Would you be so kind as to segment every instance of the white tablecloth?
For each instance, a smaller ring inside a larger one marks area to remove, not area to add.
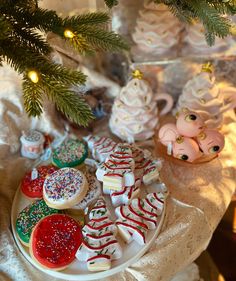
[[[143,280],[153,281],[157,280],[164,281],[168,280],[199,256],[202,251],[206,248],[216,227],[230,203],[231,197],[235,190],[236,170],[236,147],[235,143],[236,133],[235,115],[232,111],[225,119],[226,124],[223,129],[226,136],[226,146],[220,157],[208,163],[196,166],[190,165],[178,165],[173,162],[165,162],[162,172],[162,179],[170,190],[165,221],[161,233],[150,250],[135,264],[123,272],[107,279],[116,281]],[[50,279],[39,271],[29,264],[21,254],[15,244],[10,228],[10,215],[12,202],[15,192],[24,173],[31,166],[31,161],[19,156],[19,138],[22,129],[37,128],[47,132],[58,133],[62,128],[56,123],[55,110],[50,104],[41,119],[30,121],[26,116],[22,108],[18,78],[10,73],[7,67],[1,74],[0,89],[0,281],[12,280],[19,281],[40,281]],[[57,280],[50,277],[51,281]],[[95,129],[99,131],[100,127]]]

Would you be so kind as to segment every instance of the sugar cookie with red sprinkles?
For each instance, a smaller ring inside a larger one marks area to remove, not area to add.
[[[36,168],[36,172],[37,172],[36,178],[32,177],[33,170],[26,173],[24,177],[21,182],[21,190],[23,194],[27,197],[31,199],[39,199],[43,197],[43,185],[46,177],[56,171],[58,169],[54,166],[51,165],[47,166],[41,166]]]
[[[43,267],[49,269],[58,271],[66,268],[70,264],[74,261],[76,253],[82,242],[82,234],[80,225],[72,218],[66,215],[60,214],[55,214],[46,217],[40,220],[33,230],[30,241],[30,253],[34,261]]]

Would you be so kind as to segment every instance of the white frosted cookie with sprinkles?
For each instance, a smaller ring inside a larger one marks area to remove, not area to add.
[[[43,196],[45,201],[48,206],[57,209],[65,209],[70,208],[78,203],[83,200],[87,192],[88,186],[87,180],[84,174],[80,171],[73,168],[63,168],[56,171],[52,174],[47,177],[44,183],[43,190]]]
[[[87,179],[88,185],[88,189],[84,199],[74,206],[73,205],[73,209],[83,209],[83,210],[96,200],[101,194],[101,186],[100,182],[96,179],[96,177],[88,172],[85,172],[85,175]]]

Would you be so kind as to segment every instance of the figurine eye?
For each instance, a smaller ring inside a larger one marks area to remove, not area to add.
[[[209,152],[213,154],[213,153],[217,153],[220,149],[220,146],[216,145],[214,146],[210,148],[209,147]]]
[[[186,115],[185,119],[187,122],[191,122],[196,120],[197,118],[197,116],[193,114],[189,114],[187,115]]]
[[[189,157],[187,155],[183,154],[184,155],[179,154],[178,156],[177,154],[177,158],[184,161],[187,161]]]

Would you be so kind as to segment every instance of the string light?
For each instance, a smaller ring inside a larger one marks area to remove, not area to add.
[[[236,34],[236,25],[232,25],[230,29],[230,33],[235,36]]]
[[[64,36],[67,38],[72,39],[75,35],[71,30],[67,29],[64,31]]]
[[[38,83],[39,79],[39,76],[37,72],[33,70],[31,71],[29,71],[28,74],[28,78],[34,83]]]

